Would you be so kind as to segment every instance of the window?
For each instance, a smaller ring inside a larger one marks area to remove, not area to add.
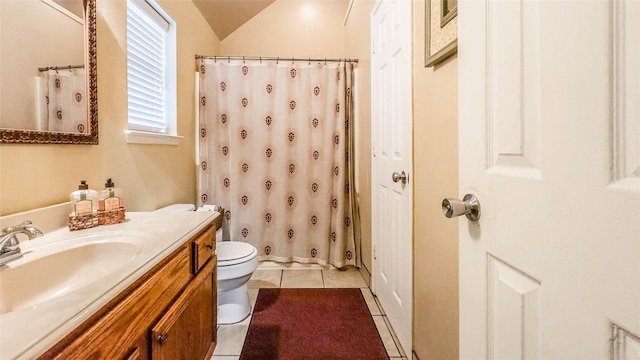
[[[162,143],[177,144],[176,127],[177,123],[176,108],[176,47],[175,22],[152,0],[127,0],[127,72],[128,94],[128,122],[127,141],[135,143]]]

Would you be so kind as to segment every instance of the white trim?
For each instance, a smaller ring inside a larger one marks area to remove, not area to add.
[[[84,25],[84,19],[78,16],[62,6],[54,1],[55,0],[40,0],[44,3],[48,5],[75,21],[82,25]]]
[[[181,140],[185,137],[181,136],[171,135],[157,133],[147,132],[132,130],[126,130],[125,132],[128,144],[147,144],[170,145],[179,145]]]
[[[137,4],[139,8],[150,16],[160,26],[166,31],[170,30],[171,25],[175,23],[169,15],[165,12],[163,8],[158,5],[155,1],[139,0],[131,0]]]
[[[614,140],[610,141],[612,154],[611,175],[611,180],[613,187],[619,187],[628,191],[640,192],[640,177],[637,172],[640,167],[640,159],[638,142],[640,134],[640,122],[637,117],[640,76],[637,65],[640,61],[638,54],[637,35],[639,27],[634,20],[636,15],[640,12],[640,8],[635,1],[626,0],[624,1],[616,1],[612,6],[612,53],[611,76],[613,80],[611,102],[612,113],[611,128]]]
[[[349,16],[353,6],[355,0],[350,0],[345,14],[344,21],[343,25],[346,25],[348,21]]]

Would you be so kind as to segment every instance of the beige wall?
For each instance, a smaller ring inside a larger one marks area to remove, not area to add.
[[[235,55],[275,57],[302,57],[337,58],[344,57],[345,49],[345,33],[343,23],[348,1],[344,0],[277,0],[270,5],[223,40],[221,46],[221,55]]]
[[[360,208],[360,217],[362,228],[362,241],[361,246],[362,260],[366,273],[362,273],[370,282],[370,276],[372,261],[371,212],[371,86],[370,13],[375,1],[365,0],[355,0],[351,9],[345,28],[346,35],[345,39],[346,57],[359,59],[357,74],[355,94],[356,98],[355,142],[356,174],[356,187],[358,195]]]
[[[127,144],[124,133],[127,126],[126,67],[126,1],[101,0],[96,2],[98,7],[97,38],[98,49],[99,145],[34,145],[0,144],[0,214],[4,215],[67,201],[69,192],[76,190],[80,179],[88,180],[91,188],[102,189],[106,177],[112,177],[117,186],[123,188],[125,207],[130,211],[151,210],[171,202],[195,202],[196,165],[195,154],[195,137],[194,54],[215,54],[219,52],[219,40],[202,17],[191,0],[160,0],[160,4],[177,23],[178,59],[178,134],[185,137],[179,146],[143,145]]]
[[[413,21],[414,63],[413,68],[414,146],[414,350],[420,359],[458,359],[458,242],[457,231],[458,221],[445,218],[441,211],[441,200],[446,197],[458,197],[457,106],[457,59],[456,55],[435,67],[424,68],[425,1],[413,1]]]

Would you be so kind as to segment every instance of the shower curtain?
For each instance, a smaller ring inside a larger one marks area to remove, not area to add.
[[[352,116],[353,110],[353,62],[250,61],[207,58],[196,60],[200,78],[199,99],[199,194],[201,204],[217,204],[225,208],[225,218],[231,239],[246,241],[258,249],[260,260],[308,263],[331,264],[339,268],[349,265],[360,266],[356,251],[359,246],[359,223],[354,185]]]
[[[40,123],[49,131],[67,132],[76,133],[85,133],[89,131],[87,120],[87,106],[85,94],[86,82],[85,73],[85,69],[59,69],[42,71],[40,77],[39,111]]]

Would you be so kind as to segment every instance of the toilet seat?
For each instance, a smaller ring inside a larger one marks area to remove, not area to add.
[[[216,243],[216,254],[218,258],[218,267],[221,267],[237,265],[251,260],[257,256],[257,249],[250,244],[238,241],[225,241]]]

